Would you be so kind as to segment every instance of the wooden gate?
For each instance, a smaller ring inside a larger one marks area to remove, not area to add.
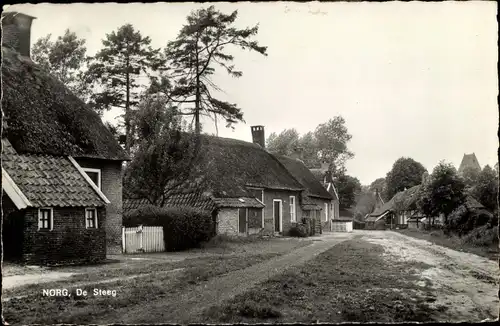
[[[122,245],[124,253],[131,253],[154,252],[161,252],[165,251],[165,247],[163,235],[163,227],[159,226],[141,226],[137,227],[128,228],[122,227]]]

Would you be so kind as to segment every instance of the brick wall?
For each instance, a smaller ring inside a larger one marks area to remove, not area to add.
[[[111,203],[106,206],[107,221],[105,226],[107,242],[107,250],[108,254],[114,254],[121,253],[122,249],[121,239],[122,217],[122,162],[120,161],[115,161],[78,158],[77,161],[82,168],[86,168],[101,169],[101,189]]]
[[[24,219],[23,260],[28,263],[52,264],[103,261],[106,257],[106,235],[104,227],[106,223],[106,212],[104,208],[99,208],[97,212],[98,216],[98,229],[86,229],[85,224],[85,207],[79,207],[61,208],[53,207],[53,230],[38,230],[38,209],[34,208],[25,209]]]
[[[238,217],[239,217],[237,208],[223,208],[219,210],[217,218],[217,234],[239,235],[238,226]]]
[[[264,209],[264,228],[267,233],[271,233],[274,232],[273,204],[273,199],[278,199],[282,200],[282,228],[283,234],[287,234],[289,230],[292,225],[290,213],[290,196],[295,196],[296,208],[296,220],[300,221],[302,217],[302,212],[299,201],[300,192],[296,191],[273,190],[265,189],[264,192],[264,203],[266,206]]]

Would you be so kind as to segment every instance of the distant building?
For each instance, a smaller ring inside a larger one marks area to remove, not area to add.
[[[481,167],[476,157],[475,153],[471,153],[473,154],[464,154],[462,161],[458,170],[458,173],[462,174],[463,173],[465,169],[470,168],[478,171],[479,172],[481,171]]]

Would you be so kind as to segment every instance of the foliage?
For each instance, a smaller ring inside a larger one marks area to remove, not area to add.
[[[356,201],[354,212],[354,217],[360,220],[363,220],[367,214],[371,213],[375,209],[376,203],[376,199],[374,194],[370,191],[361,191],[359,195],[357,196]]]
[[[452,212],[465,202],[465,185],[462,179],[458,175],[456,170],[452,164],[448,164],[444,162],[440,162],[434,169],[427,182],[423,184],[420,190],[420,197],[416,204],[426,216],[436,217],[443,213],[445,217],[445,224],[448,223],[447,219],[450,213]]]
[[[376,193],[377,190],[382,199],[385,201],[389,200],[386,195],[387,193],[387,188],[386,179],[384,178],[379,178],[375,180],[370,184],[369,189],[372,193]]]
[[[124,215],[123,222],[124,226],[128,227],[132,227],[140,225],[155,226],[162,226],[164,235],[165,246],[167,251],[176,251],[183,250],[200,246],[203,242],[207,241],[214,235],[215,227],[211,213],[188,207],[176,208],[161,208],[153,206],[147,206],[149,207],[139,208]]]
[[[354,153],[348,150],[347,143],[351,140],[352,135],[348,133],[348,130],[345,124],[345,119],[341,116],[335,116],[335,117],[317,127],[314,133],[317,142],[319,159],[325,162],[330,162],[330,171],[335,174],[336,171],[342,171],[344,167],[346,160],[350,159],[354,157]]]
[[[401,157],[394,163],[392,169],[387,174],[386,179],[386,197],[391,198],[397,193],[404,190],[420,184],[422,180],[422,175],[427,171],[421,163],[417,162],[411,158]]]
[[[137,128],[141,141],[135,153],[132,161],[125,169],[124,184],[128,193],[139,198],[147,198],[152,205],[163,206],[169,195],[186,181],[193,171],[201,145],[199,136],[189,132],[182,132],[181,120],[177,117],[175,108],[164,111],[162,105],[157,106],[152,103],[145,103],[137,120]]]
[[[267,147],[269,151],[275,153],[279,155],[290,156],[294,152],[297,147],[300,147],[299,142],[299,134],[296,129],[292,128],[293,129],[284,129],[281,133],[277,134],[273,132],[269,136],[267,140]]]
[[[472,185],[471,192],[472,196],[476,199],[482,204],[489,210],[493,212],[498,212],[498,192],[499,187],[498,174],[488,165],[486,165],[481,172],[478,177],[476,183]]]
[[[480,175],[482,171],[479,170],[473,167],[472,167],[466,166],[468,167],[465,167],[461,174],[467,187],[471,188],[477,184],[479,180]]]
[[[342,175],[345,171],[344,167],[346,160],[350,159],[355,155],[347,149],[347,144],[352,137],[348,132],[344,119],[340,116],[336,116],[325,123],[318,125],[314,132],[309,132],[300,136],[296,129],[284,129],[280,134],[271,133],[267,141],[267,146],[270,151],[281,155],[290,156],[297,148],[301,149],[302,160],[309,166],[313,167],[325,162],[329,163],[329,170],[335,175]]]
[[[341,174],[335,178],[334,182],[339,196],[339,205],[341,209],[351,208],[355,203],[356,196],[361,190],[361,185],[360,181],[356,178],[345,174]]]
[[[242,77],[242,72],[235,69],[233,64],[234,56],[227,52],[227,48],[233,47],[253,51],[267,56],[266,47],[259,45],[257,41],[251,39],[258,33],[258,25],[250,28],[238,29],[234,25],[239,12],[235,11],[228,15],[215,10],[214,5],[204,9],[200,9],[192,12],[187,18],[187,24],[183,26],[175,41],[169,42],[164,54],[169,61],[172,77],[176,79],[176,85],[169,96],[179,103],[190,103],[195,107],[185,108],[182,114],[193,116],[196,134],[200,132],[200,116],[204,115],[214,118],[217,127],[217,120],[219,116],[225,119],[228,127],[239,121],[243,121],[243,113],[237,105],[215,98],[210,90],[220,91],[220,89],[211,79],[215,72],[215,64],[223,68],[231,77]]]
[[[293,237],[307,237],[309,232],[308,233],[307,227],[305,224],[297,223],[291,227],[289,231],[289,235]]]
[[[92,105],[99,111],[108,110],[112,107],[124,108],[125,150],[129,153],[132,143],[132,134],[131,122],[134,108],[139,102],[139,97],[142,87],[139,81],[140,77],[148,76],[164,63],[159,56],[160,50],[151,48],[151,38],[143,37],[140,32],[135,30],[131,24],[126,24],[106,36],[102,42],[103,47],[91,60],[87,77],[89,82],[95,82],[100,88],[92,96]]]
[[[85,40],[78,37],[75,32],[66,29],[63,36],[58,36],[54,43],[51,40],[52,35],[50,34],[40,38],[33,44],[31,54],[33,61],[37,63],[56,77],[72,91],[76,95],[81,99],[86,102],[89,95],[89,87],[85,79],[84,67],[86,66],[86,49]]]
[[[498,235],[498,225],[493,226],[485,225],[482,226],[474,229],[469,233],[462,238],[462,242],[467,244],[471,244],[477,246],[488,246],[496,244],[497,249],[499,240]]]

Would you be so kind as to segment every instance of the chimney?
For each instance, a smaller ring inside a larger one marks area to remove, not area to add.
[[[326,170],[324,176],[324,184],[329,184],[327,183],[333,182],[331,172],[328,170]]]
[[[301,147],[295,147],[293,151],[290,156],[292,158],[298,160],[302,160],[303,156],[303,148]]]
[[[30,58],[31,27],[32,22],[35,17],[16,12],[8,12],[6,13],[2,13],[2,46],[10,48],[14,50],[24,57]]]
[[[265,143],[265,139],[264,126],[251,126],[252,137],[253,143],[260,145],[264,150],[266,148]]]

